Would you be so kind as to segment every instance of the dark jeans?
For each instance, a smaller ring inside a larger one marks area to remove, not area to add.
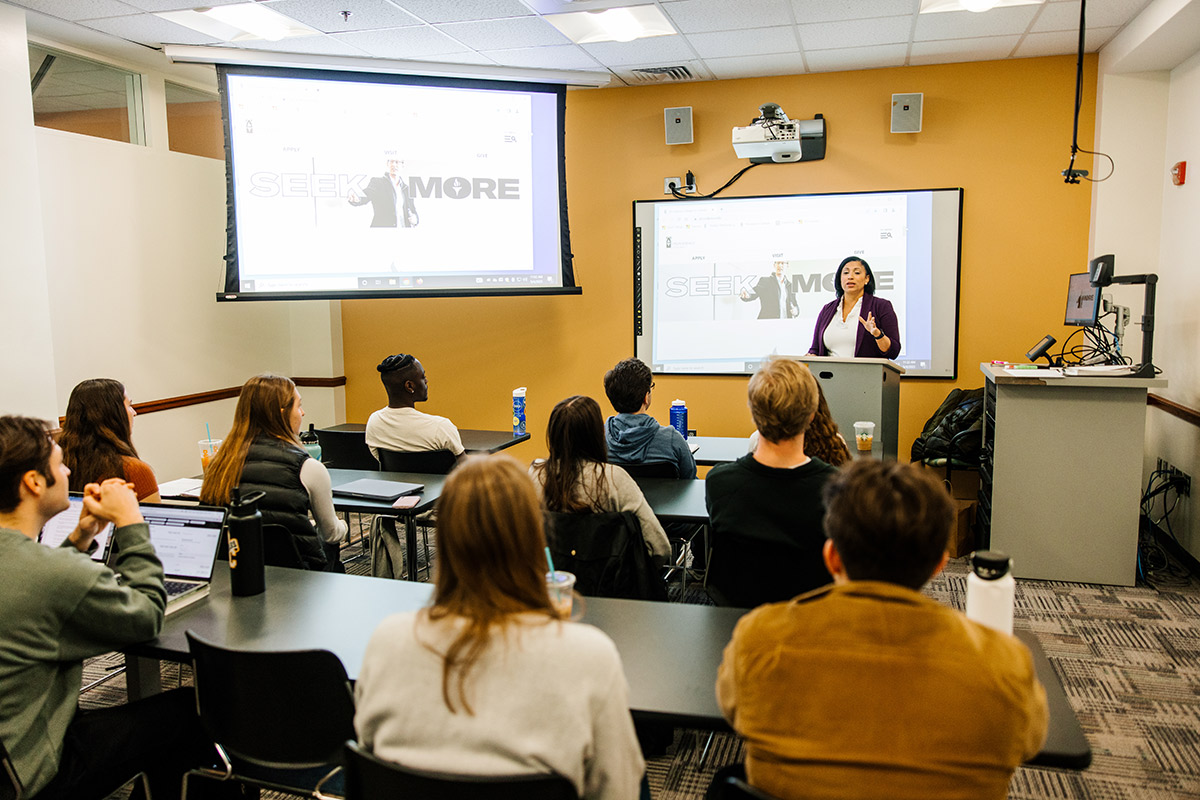
[[[182,776],[189,768],[216,763],[216,752],[199,725],[194,689],[184,687],[121,706],[77,712],[66,733],[58,773],[37,796],[37,800],[102,800],[139,772],[146,772],[154,800],[174,800],[180,797]],[[197,779],[190,794],[194,798],[241,797],[240,788]],[[143,797],[140,780],[135,787],[132,798]]]

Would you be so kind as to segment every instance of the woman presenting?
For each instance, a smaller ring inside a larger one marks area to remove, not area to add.
[[[871,269],[863,259],[851,256],[843,260],[839,266],[835,285],[837,298],[822,308],[816,321],[810,355],[846,357],[867,357],[895,359],[901,349],[897,317],[890,302],[874,295],[875,287]]]

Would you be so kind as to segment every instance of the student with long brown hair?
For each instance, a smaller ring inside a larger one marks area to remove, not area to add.
[[[607,446],[599,404],[591,397],[575,395],[560,401],[552,410],[547,429],[548,458],[534,463],[530,468],[545,506],[549,511],[574,513],[633,511],[638,518],[647,550],[657,563],[664,563],[671,554],[670,544],[665,532],[635,481],[621,467],[607,463]]]
[[[840,467],[853,460],[847,445],[832,415],[819,381],[817,381],[818,405],[811,422],[805,433],[805,453],[835,467]],[[750,437],[749,453],[753,453],[758,445],[759,435],[756,430]]]
[[[628,708],[628,688],[616,647],[604,633],[588,625],[559,620],[546,590],[543,520],[534,485],[522,467],[508,455],[468,457],[449,477],[437,504],[439,548],[432,605],[420,611],[397,614],[384,620],[369,641],[357,682],[355,727],[361,744],[378,756],[417,770],[488,776],[552,773],[568,778],[584,800],[631,800],[638,797],[644,766]]]
[[[261,490],[266,494],[258,504],[264,523],[276,523],[286,527],[295,540],[299,554],[309,569],[343,572],[338,555],[338,544],[346,535],[347,525],[337,517],[333,502],[330,476],[325,466],[309,456],[299,440],[301,421],[304,415],[299,392],[290,378],[264,373],[248,380],[240,392],[232,426],[209,465],[201,490],[201,502],[214,505],[230,505],[233,487],[239,487],[242,495]],[[310,510],[316,525],[309,521]]]
[[[72,389],[58,441],[63,450],[64,462],[71,471],[69,486],[70,490],[81,492],[88,483],[98,483],[117,476],[133,483],[137,498],[142,501],[159,502],[159,488],[151,466],[139,458],[132,441],[132,420],[136,413],[122,383],[112,379],[102,378],[82,381]]]

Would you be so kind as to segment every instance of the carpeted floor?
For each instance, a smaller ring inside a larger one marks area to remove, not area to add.
[[[1090,769],[1081,772],[1039,768],[1020,768],[1012,780],[1009,797],[1018,800],[1085,798],[1089,800],[1156,800],[1200,798],[1200,582],[1176,569],[1174,579],[1156,588],[1145,584],[1130,588],[1033,581],[1018,582],[1016,608],[1017,625],[1034,631],[1058,674],[1095,755]],[[702,797],[714,770],[742,758],[742,744],[734,734],[716,734],[705,752],[707,732],[678,730],[667,755],[648,760],[648,777],[655,800],[691,800]],[[965,596],[967,560],[956,559],[925,590],[931,597],[961,610]],[[88,707],[116,704],[125,700],[124,677],[119,676],[82,694],[81,705]],[[124,663],[121,656],[112,654],[89,661],[85,666],[84,686]],[[164,664],[163,685],[170,687],[190,683],[189,669]],[[370,568],[366,558],[347,563],[348,571],[363,573]],[[685,602],[708,602],[702,592],[689,588]],[[347,548],[346,557],[353,556],[357,548]]]

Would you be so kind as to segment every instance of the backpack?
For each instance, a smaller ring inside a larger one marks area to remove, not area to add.
[[[910,460],[917,461],[952,457],[957,460],[974,463],[978,461],[982,446],[982,435],[984,388],[965,390],[956,388],[952,390],[925,424],[921,434],[913,443]]]
[[[545,512],[548,542],[556,568],[576,575],[576,589],[581,595],[667,601],[666,587],[646,551],[640,524],[634,512],[565,513],[561,512]]]

